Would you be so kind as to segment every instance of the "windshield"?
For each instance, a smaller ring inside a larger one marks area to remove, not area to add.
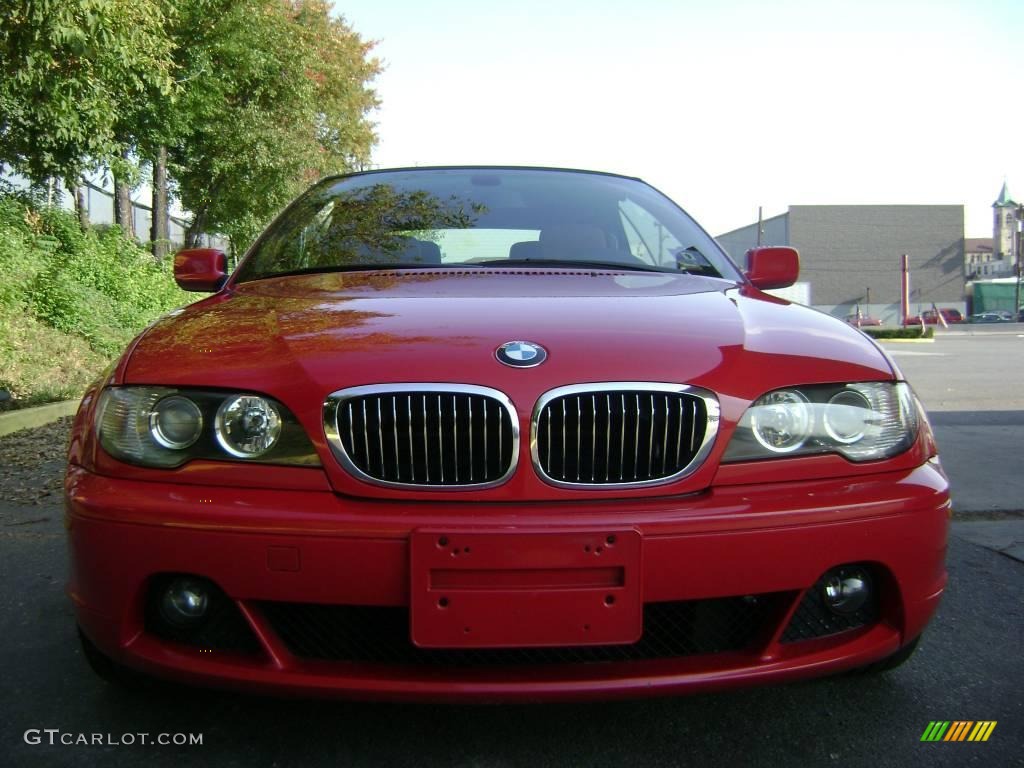
[[[713,240],[673,203],[649,186],[634,179],[592,173],[535,169],[449,168],[374,172],[327,180],[313,187],[278,218],[238,268],[237,282],[311,272],[392,268],[431,268],[510,265],[567,266],[699,274],[736,280],[740,276]]]

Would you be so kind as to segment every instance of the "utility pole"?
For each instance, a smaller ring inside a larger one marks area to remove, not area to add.
[[[762,244],[763,228],[763,207],[759,205],[758,213],[757,236],[757,247],[760,247]]]
[[[1013,307],[1013,317],[1014,321],[1018,320],[1021,306],[1022,257],[1024,250],[1024,216],[1024,204],[1020,204],[1016,212],[1016,224],[1017,228],[1016,237],[1016,249],[1014,265],[1016,279],[1015,284],[1015,299]]]
[[[909,258],[908,254],[902,254],[900,258],[901,284],[901,325],[906,326],[909,315],[909,300],[910,290],[909,283],[910,279],[909,268]]]

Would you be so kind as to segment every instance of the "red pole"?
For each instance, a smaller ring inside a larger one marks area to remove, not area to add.
[[[902,325],[906,326],[909,315],[909,259],[908,254],[902,254],[900,263],[901,265],[901,305]]]

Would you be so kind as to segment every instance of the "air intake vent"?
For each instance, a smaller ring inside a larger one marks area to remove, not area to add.
[[[671,482],[693,472],[707,456],[718,428],[719,410],[717,399],[709,392],[688,386],[651,383],[606,383],[565,387],[546,393],[538,403],[533,420],[534,463],[539,475],[554,485],[571,487],[584,486],[619,487]]]
[[[345,469],[362,480],[385,486],[433,488],[462,487],[490,487],[501,483],[512,474],[518,458],[518,426],[511,403],[505,395],[496,390],[468,385],[442,384],[395,384],[352,388],[334,393],[328,397],[324,411],[325,430],[333,453]]]

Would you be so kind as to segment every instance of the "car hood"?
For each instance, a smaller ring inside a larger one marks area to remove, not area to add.
[[[141,335],[124,369],[123,382],[255,390],[275,395],[297,410],[293,392],[301,392],[320,406],[326,394],[345,387],[388,382],[455,382],[491,386],[521,397],[568,383],[603,381],[661,381],[700,385],[724,395],[749,400],[770,389],[789,384],[893,378],[893,370],[875,344],[849,325],[823,314],[723,280],[688,275],[574,270],[469,269],[317,274],[248,282],[163,317]],[[496,361],[496,347],[511,340],[526,340],[545,346],[549,359],[537,369],[512,369]]]

